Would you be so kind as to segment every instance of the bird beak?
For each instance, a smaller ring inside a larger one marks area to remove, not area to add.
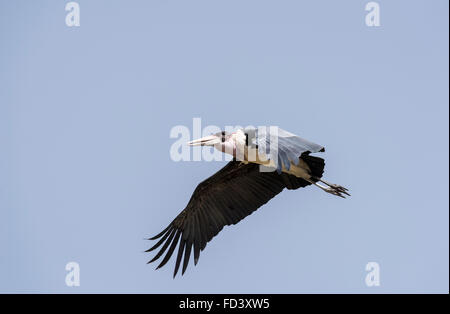
[[[215,135],[211,135],[192,141],[188,142],[187,144],[191,146],[212,146],[218,143],[220,143],[220,139],[216,136]]]

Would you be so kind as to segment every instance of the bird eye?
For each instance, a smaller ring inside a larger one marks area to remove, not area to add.
[[[221,134],[222,135],[221,140],[222,143],[225,142],[226,138],[225,139],[226,132],[224,131],[222,131]]]

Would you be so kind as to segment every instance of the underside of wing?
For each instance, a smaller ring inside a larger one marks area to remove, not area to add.
[[[245,164],[238,161],[231,161],[214,175],[198,185],[185,209],[177,216],[167,228],[150,240],[159,240],[149,251],[161,247],[158,253],[149,263],[157,260],[165,253],[164,257],[157,268],[164,266],[168,261],[178,245],[174,274],[176,275],[181,264],[183,262],[182,275],[187,268],[192,250],[194,254],[194,263],[197,264],[201,251],[205,248],[207,243],[227,225],[235,224],[266,203],[285,188],[294,189],[308,185],[309,183],[300,178],[285,173],[269,172],[259,172],[259,165],[251,163]]]

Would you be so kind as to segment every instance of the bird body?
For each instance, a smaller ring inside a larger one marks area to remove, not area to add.
[[[268,156],[264,152],[260,152],[256,147],[246,145],[246,139],[247,137],[243,129],[238,129],[237,131],[231,134],[231,140],[236,143],[236,149],[233,150],[233,153],[227,152],[223,147],[222,143],[218,143],[214,144],[214,147],[222,152],[231,154],[233,157],[242,156],[242,162],[246,163],[252,162],[266,167],[270,169],[277,169],[276,161]],[[298,157],[298,163],[292,162],[294,161],[289,161],[290,167],[286,168],[286,166],[282,165],[281,171],[290,174],[294,175],[299,178],[310,179],[310,169],[308,165],[304,161],[302,158]]]
[[[149,263],[158,259],[166,252],[163,259],[157,268],[164,266],[170,258],[178,244],[178,251],[175,264],[174,277],[177,273],[183,259],[182,275],[188,266],[192,249],[194,254],[194,264],[197,264],[200,254],[210,240],[227,225],[235,224],[266,203],[285,188],[293,190],[311,185],[316,186],[331,194],[345,198],[348,194],[347,189],[339,185],[328,183],[322,179],[325,163],[323,159],[309,154],[324,151],[324,147],[308,141],[282,129],[252,128],[238,130],[230,134],[226,132],[221,132],[187,143],[192,146],[211,146],[225,153],[233,156],[233,160],[215,174],[198,185],[184,210],[160,233],[149,240],[159,240],[148,252],[162,246],[158,253]]]

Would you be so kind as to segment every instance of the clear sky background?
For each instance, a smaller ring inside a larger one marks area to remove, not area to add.
[[[381,28],[365,26],[365,1],[265,1],[257,0],[197,1],[95,1],[79,0],[82,26],[69,28],[65,23],[65,0],[3,1],[0,7],[0,292],[268,293],[342,293],[449,292],[449,122],[448,1],[380,1]],[[276,125],[327,147],[325,178],[350,188],[353,197],[344,200],[312,188],[284,192],[237,225],[225,228],[203,251],[198,266],[189,268],[185,276],[172,279],[174,260],[158,271],[145,263],[154,255],[143,253],[152,243],[143,239],[159,232],[184,208],[197,184],[223,166],[224,162],[173,162],[169,156],[171,128],[177,124],[191,127],[193,117],[201,117],[204,125]],[[81,268],[81,287],[65,286],[65,263],[77,261]],[[366,263],[377,262],[381,268],[381,287],[366,287]]]

